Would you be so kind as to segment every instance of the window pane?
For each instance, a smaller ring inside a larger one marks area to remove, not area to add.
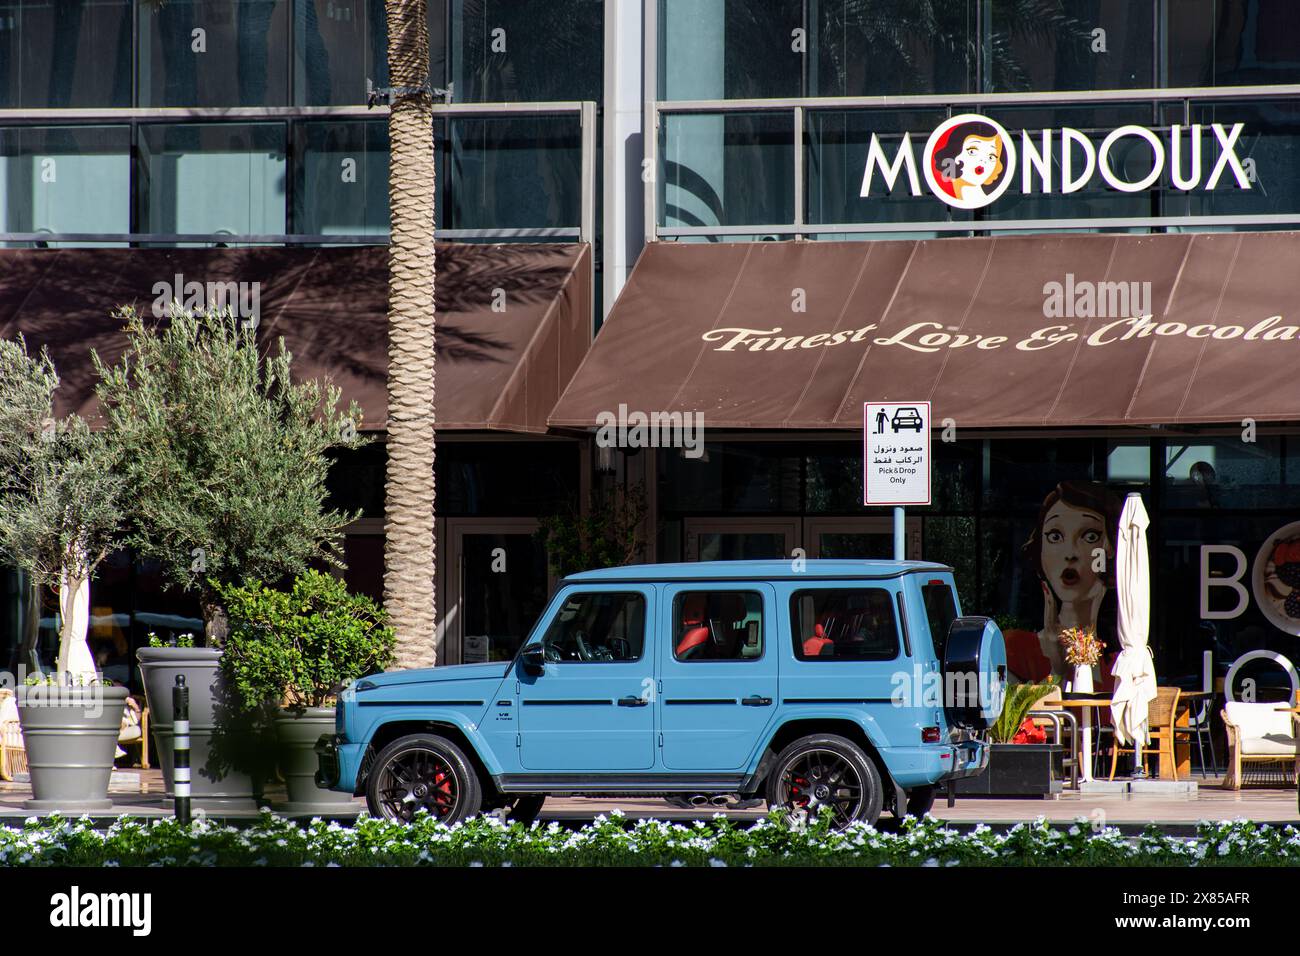
[[[1300,6],[1292,0],[1181,0],[1166,5],[1165,32],[1169,51],[1168,86],[1217,86],[1294,83],[1300,82]]]
[[[226,124],[148,125],[141,128],[141,155],[145,186],[142,192],[141,222],[143,231],[154,233],[199,233],[241,235],[285,233],[285,129],[282,123],[260,124]]]
[[[639,593],[596,592],[570,595],[548,628],[542,642],[546,660],[556,662],[602,663],[640,660],[644,646],[645,598]]]
[[[165,3],[139,3],[140,64],[139,89],[140,106],[187,107],[230,106],[280,106],[288,104],[288,59],[289,0],[169,0]]]
[[[969,212],[955,211],[935,200],[925,185],[920,170],[923,148],[931,131],[947,118],[944,110],[867,110],[847,112],[818,111],[807,114],[807,191],[809,223],[925,222],[970,217]],[[907,171],[901,167],[891,189],[877,166],[868,185],[868,197],[861,197],[867,155],[874,134],[877,138],[887,164],[893,161],[907,132],[916,156],[921,195],[913,197]]]
[[[1281,439],[1276,436],[1258,436],[1256,441],[1248,443],[1236,438],[1200,438],[1193,440],[1170,439],[1165,443],[1162,480],[1166,506],[1172,508],[1221,509],[1241,508],[1266,509],[1300,503],[1300,485],[1285,482],[1282,469]]]
[[[937,658],[943,659],[950,627],[957,618],[957,606],[952,590],[947,584],[928,583],[921,587],[931,639]]]
[[[603,87],[603,5],[601,0],[549,0],[545,3],[521,3],[516,0],[451,0],[451,59],[455,101],[464,102],[600,101]]]
[[[660,0],[659,81],[663,100],[788,97],[801,95],[806,44],[797,49],[793,31],[803,27],[803,0],[764,0],[760,4],[749,0]]]
[[[988,91],[1098,90],[1154,87],[1154,6],[1126,0],[1046,0],[1029,4],[1020,0],[992,0],[990,34],[986,46],[989,76]]]
[[[131,105],[131,0],[12,0],[0,3],[0,108],[126,107]]]
[[[129,233],[130,130],[125,126],[57,128],[20,127],[0,129],[0,208],[3,212],[3,232]]]
[[[1300,212],[1300,185],[1294,172],[1300,165],[1300,104],[1293,99],[1229,103],[1192,103],[1190,122],[1201,125],[1201,167],[1198,187],[1189,192],[1175,191],[1167,187],[1164,212],[1171,215],[1244,215]],[[1222,152],[1218,137],[1211,127],[1213,123],[1221,124],[1228,134],[1235,123],[1243,123],[1243,129],[1234,145],[1234,152],[1241,161],[1251,189],[1240,189],[1231,166],[1225,166],[1214,190],[1204,188]],[[1191,130],[1185,130],[1181,138],[1182,169],[1189,178],[1193,175]],[[1258,226],[1239,227],[1256,231]]]
[[[295,170],[294,209],[293,221],[295,232],[313,235],[346,234],[385,235],[389,229],[388,180],[389,139],[386,121],[342,122],[344,121],[304,122],[297,127],[300,161]]]
[[[580,120],[574,113],[569,115],[456,120],[450,124],[450,157],[444,153],[444,168],[449,168],[450,184],[439,196],[439,227],[451,229],[530,227],[579,227],[581,220],[581,147]]]
[[[707,444],[705,456],[698,459],[687,459],[678,454],[661,454],[659,498],[661,508],[667,512],[797,512],[800,507],[800,464],[799,449],[775,444],[729,444]]]
[[[793,118],[787,113],[754,113],[728,116],[691,114],[666,116],[663,123],[662,168],[664,187],[659,224],[669,226],[781,224],[793,220]]]
[[[895,659],[899,652],[899,638],[894,610],[894,599],[890,591],[880,588],[863,589],[826,589],[797,591],[791,598],[791,628],[796,658],[801,661],[844,660],[878,661]]]
[[[756,660],[763,656],[762,596],[755,592],[729,591],[708,592],[697,591],[679,593],[674,601],[674,659],[689,662]]]
[[[814,51],[810,61],[810,80],[815,84],[813,96],[868,96],[898,94],[957,93],[975,92],[977,0],[943,0],[922,4],[910,0],[825,0],[816,7],[821,15],[814,32]]]

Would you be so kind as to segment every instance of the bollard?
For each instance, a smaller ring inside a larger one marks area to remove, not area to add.
[[[176,675],[173,693],[173,748],[174,756],[173,779],[175,817],[182,826],[190,824],[191,810],[190,730],[189,725],[189,691],[183,675]]]

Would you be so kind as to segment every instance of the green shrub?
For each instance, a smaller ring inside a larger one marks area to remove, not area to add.
[[[1007,687],[1003,710],[991,730],[991,737],[994,743],[1010,743],[1025,719],[1029,711],[1057,685],[1054,677],[1042,683],[1017,684]]]
[[[395,637],[384,610],[366,596],[350,594],[342,580],[313,569],[297,577],[290,592],[278,591],[258,582],[221,588],[221,596],[229,617],[230,628],[221,663],[239,703],[249,711],[269,707],[303,708],[328,706],[346,683],[391,665]]]

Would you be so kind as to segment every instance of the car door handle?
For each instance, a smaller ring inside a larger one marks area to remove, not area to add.
[[[741,700],[741,704],[745,706],[770,706],[772,703],[772,698],[760,696],[751,696]]]
[[[648,706],[649,700],[639,696],[628,696],[618,699],[617,704],[624,707],[637,707]]]

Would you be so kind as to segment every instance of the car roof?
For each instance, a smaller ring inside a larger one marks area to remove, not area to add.
[[[798,570],[793,560],[748,560],[689,562],[631,565],[579,572],[566,577],[562,583],[594,583],[664,581],[735,580],[814,580],[818,579],[861,580],[894,578],[904,574],[928,572],[932,573],[951,572],[951,567],[936,562],[844,559],[807,559],[800,561]]]

